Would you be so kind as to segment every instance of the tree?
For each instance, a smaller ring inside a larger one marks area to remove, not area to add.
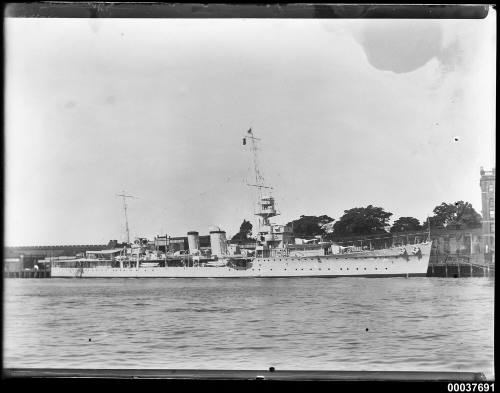
[[[250,240],[255,240],[251,238],[252,226],[253,228],[252,224],[244,219],[243,223],[240,225],[240,229],[238,233],[232,237],[230,242],[233,243],[243,243]]]
[[[400,217],[399,219],[394,222],[390,230],[391,234],[393,232],[414,231],[417,231],[422,229],[422,227],[419,220],[415,218],[411,217]]]
[[[469,202],[458,201],[453,204],[444,202],[434,208],[433,212],[434,216],[430,217],[426,222],[427,226],[430,221],[430,226],[434,228],[444,227],[449,228],[453,227],[466,228],[475,228],[481,226],[481,216],[477,213]]]
[[[437,206],[433,209],[434,216],[432,221],[431,219],[431,225],[434,224],[434,226],[445,227],[454,220],[456,213],[456,205],[450,204],[443,202],[441,205]]]
[[[429,228],[429,226],[432,228],[444,228],[445,226],[443,221],[441,218],[434,216],[430,217],[428,217],[424,222],[423,226],[425,229]]]
[[[384,211],[384,209],[380,207],[376,207],[369,205],[365,208],[354,208],[344,211],[344,215],[333,225],[334,234],[339,235],[344,235],[353,234],[360,235],[380,233],[386,233],[385,228],[392,213]]]
[[[327,215],[315,216],[311,216],[301,215],[299,219],[291,221],[286,225],[291,227],[293,235],[297,237],[305,237],[303,238],[313,237],[319,235],[323,235],[327,233],[329,225],[335,220]]]
[[[456,209],[457,207],[456,220],[459,224],[464,224],[466,228],[474,228],[482,226],[481,220],[482,218],[480,214],[476,212],[471,203],[467,202],[459,201],[455,203]]]
[[[251,234],[253,226],[249,221],[244,220],[240,227],[240,231],[239,232],[244,234],[247,239]]]

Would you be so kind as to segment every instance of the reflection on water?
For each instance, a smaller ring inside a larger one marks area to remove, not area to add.
[[[478,371],[493,376],[493,334],[494,280],[486,278],[452,279],[429,278],[290,278],[222,279],[54,279],[8,279],[4,281],[4,367],[143,368],[266,369],[271,366],[278,369],[464,371]]]

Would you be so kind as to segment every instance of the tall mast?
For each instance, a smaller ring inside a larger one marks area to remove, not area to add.
[[[258,189],[259,200],[258,199],[259,209],[256,214],[261,218],[260,225],[269,225],[269,218],[277,215],[274,205],[274,198],[270,197],[264,197],[263,193],[263,189],[272,189],[272,187],[266,186],[264,184],[264,178],[259,168],[257,150],[258,150],[256,142],[261,140],[260,138],[256,138],[253,133],[251,128],[250,128],[243,139],[243,144],[246,145],[246,140],[250,139],[251,142],[250,147],[253,154],[253,158],[255,177],[255,184],[247,184]]]
[[[255,184],[247,184],[258,188],[259,192],[259,198],[263,197],[262,196],[262,188],[272,188],[264,186],[264,179],[262,174],[259,168],[257,150],[258,150],[257,146],[256,141],[260,141],[260,138],[256,138],[253,134],[251,127],[247,132],[244,139],[243,138],[243,143],[246,144],[246,139],[250,139],[251,143],[250,147],[253,155],[253,159],[255,178]]]
[[[117,194],[117,196],[119,196],[123,198],[123,202],[125,218],[126,230],[127,240],[127,244],[130,244],[130,237],[128,221],[127,210],[127,205],[126,198],[131,198],[138,199],[137,197],[125,194],[125,191],[122,191],[122,194]]]

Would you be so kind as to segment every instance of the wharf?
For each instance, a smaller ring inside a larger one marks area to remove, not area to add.
[[[9,271],[4,271],[4,278],[49,278],[51,277],[50,273],[50,269],[23,269],[25,270]]]
[[[495,265],[488,263],[478,263],[464,256],[459,257],[449,257],[437,262],[430,262],[427,273],[427,277],[448,277],[453,278],[476,277],[495,277]]]

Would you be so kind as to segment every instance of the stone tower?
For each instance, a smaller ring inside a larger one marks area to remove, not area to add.
[[[481,166],[480,173],[481,177],[480,180],[480,184],[482,196],[482,215],[483,243],[487,259],[494,263],[495,239],[495,167],[490,171],[485,171]]]

